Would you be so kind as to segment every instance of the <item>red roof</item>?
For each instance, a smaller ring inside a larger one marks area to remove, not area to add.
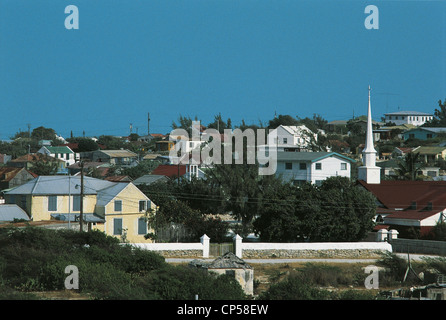
[[[187,173],[186,172],[186,165],[160,165],[154,170],[153,170],[151,174],[158,175],[162,175],[166,176],[170,178],[174,178],[178,177],[178,169],[179,171],[180,176],[182,176]]]
[[[383,181],[379,184],[368,184],[363,181],[358,181],[362,186],[375,195],[377,199],[384,207],[377,207],[377,213],[384,214],[388,214],[385,219],[403,219],[422,220],[432,216],[446,209],[446,181]]]
[[[431,201],[433,208],[443,209],[446,208],[446,181],[401,181],[383,181],[379,184],[368,184],[363,181],[358,182],[369,191],[373,193],[378,200],[388,209],[405,209],[410,207],[415,201],[418,209],[426,207]]]

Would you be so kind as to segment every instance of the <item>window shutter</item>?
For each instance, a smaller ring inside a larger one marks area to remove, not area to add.
[[[112,221],[114,221],[114,225],[113,234],[116,235],[121,235],[122,233],[122,218],[116,218]]]
[[[145,219],[143,218],[139,218],[138,221],[138,234],[147,234],[147,223]]]

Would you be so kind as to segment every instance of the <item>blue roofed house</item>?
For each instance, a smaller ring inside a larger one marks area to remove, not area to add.
[[[430,139],[437,137],[440,133],[446,133],[446,128],[442,127],[419,127],[411,130],[408,130],[403,133],[403,138],[404,140],[413,139],[425,140]]]
[[[101,230],[109,235],[124,239],[130,242],[139,243],[152,242],[144,237],[149,231],[147,224],[147,215],[149,211],[156,212],[156,205],[131,182],[113,182],[84,176],[83,219],[88,228]],[[49,221],[54,220],[76,222],[80,220],[80,204],[81,198],[80,194],[81,182],[81,176],[40,176],[4,193],[6,204],[15,204],[25,210],[32,221]]]
[[[357,161],[337,153],[335,152],[277,152],[277,165],[276,176],[280,178],[285,182],[292,182],[299,185],[305,182],[310,182],[319,186],[326,178],[336,176],[351,177],[351,164]]]

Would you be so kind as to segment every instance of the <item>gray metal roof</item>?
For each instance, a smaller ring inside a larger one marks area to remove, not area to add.
[[[101,150],[97,152],[99,152],[107,155],[113,158],[116,157],[137,157],[137,154],[131,151],[125,149],[123,150]]]
[[[277,160],[280,161],[305,161],[312,162],[325,158],[333,156],[336,157],[352,162],[356,162],[355,160],[342,155],[335,152],[277,152]]]
[[[101,190],[97,193],[97,200],[96,205],[99,206],[104,206],[106,205],[116,197],[122,190],[128,186],[128,183],[125,183],[122,182],[118,183],[112,183],[115,184],[107,188],[105,188]]]
[[[390,113],[385,113],[385,115],[402,115],[419,116],[432,116],[432,114],[422,112],[412,111],[400,111],[396,112]]]
[[[165,180],[163,181],[167,181],[169,180],[166,176],[162,175],[152,175],[148,174],[150,175],[145,175],[138,178],[133,181],[133,184],[138,185],[145,184],[149,185],[155,182]]]
[[[14,204],[0,204],[0,221],[14,221],[14,219],[23,219],[28,221],[30,220],[28,216],[24,210],[18,206]]]
[[[81,176],[40,176],[4,193],[8,195],[22,195],[26,194],[39,195],[57,195],[80,194]],[[97,194],[99,190],[113,186],[117,183],[108,181],[84,176],[84,194]]]
[[[216,259],[209,264],[207,266],[208,269],[251,269],[252,267],[243,260],[231,252],[229,252]]]

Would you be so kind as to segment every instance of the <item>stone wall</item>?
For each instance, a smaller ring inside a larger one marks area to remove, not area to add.
[[[393,239],[389,242],[392,246],[394,252],[401,253],[408,253],[437,255],[446,256],[446,242],[444,241],[419,240],[413,239],[404,239],[398,238],[400,239]]]
[[[387,251],[392,251],[391,245],[386,242],[370,242],[320,243],[244,243],[239,239],[236,243],[236,254],[243,259],[257,259],[280,258],[376,258],[380,257],[380,252]]]
[[[243,250],[243,259],[272,259],[276,258],[289,259],[291,258],[296,259],[303,258],[301,259],[309,258],[307,259],[316,258],[336,258],[340,259],[345,258],[357,258],[361,259],[372,258],[379,258],[381,250],[364,249],[366,250],[358,249],[341,249],[319,250],[288,250],[284,249],[252,250]]]

